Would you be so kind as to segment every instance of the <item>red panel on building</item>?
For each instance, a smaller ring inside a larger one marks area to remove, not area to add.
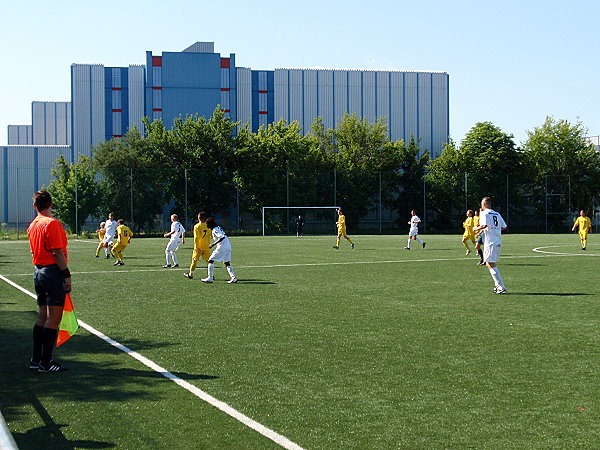
[[[162,56],[152,56],[152,66],[156,66],[161,67],[162,65]]]
[[[154,86],[156,87],[152,87],[153,90],[162,90],[162,87],[158,87]]]
[[[225,92],[229,92],[230,90],[230,88],[221,88],[220,90]]]
[[[162,112],[162,108],[153,108],[152,111],[157,112]]]
[[[116,138],[122,138],[122,135],[114,135],[111,137]]]
[[[230,113],[230,110],[228,109],[222,109],[221,111],[225,113]]]
[[[269,92],[266,90],[259,90],[258,93],[261,94],[265,94]]]
[[[118,91],[122,90],[122,88],[114,87],[111,89],[114,91]]]
[[[220,63],[220,67],[223,68],[230,68],[230,58],[221,58]]]
[[[122,110],[120,109],[112,109],[112,112],[122,112]]]
[[[266,114],[269,112],[265,111],[260,111],[257,113],[262,114]]]

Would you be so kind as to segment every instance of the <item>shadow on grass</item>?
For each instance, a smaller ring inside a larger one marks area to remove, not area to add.
[[[509,292],[510,295],[536,296],[592,296],[596,294],[586,293],[556,293],[548,292],[544,293],[540,292]]]
[[[259,279],[238,279],[238,284],[254,284],[269,285],[273,285],[277,283],[273,282]]]
[[[543,267],[547,266],[545,264],[541,264],[531,263],[532,264],[526,263],[522,263],[524,264],[518,263],[505,263],[501,265],[504,266],[536,266]]]
[[[7,422],[17,424],[10,427],[22,430],[28,427],[27,431],[13,434],[19,448],[42,448],[63,449],[86,448],[112,448],[118,445],[114,442],[106,442],[92,439],[98,434],[94,428],[82,428],[79,423],[74,434],[90,438],[82,440],[69,440],[63,434],[63,430],[72,425],[68,423],[56,423],[48,412],[72,403],[77,410],[84,411],[103,403],[109,409],[136,400],[159,402],[163,396],[154,389],[157,379],[164,380],[163,375],[147,368],[131,368],[126,366],[139,367],[140,363],[123,357],[121,352],[93,335],[79,334],[55,351],[54,356],[71,370],[55,374],[42,374],[27,368],[31,352],[31,330],[37,314],[33,311],[1,311],[0,316],[0,334],[4,343],[0,348],[0,408]],[[165,342],[129,340],[123,344],[139,352],[150,349],[173,345]],[[183,380],[212,380],[220,377],[214,375],[171,372]]]

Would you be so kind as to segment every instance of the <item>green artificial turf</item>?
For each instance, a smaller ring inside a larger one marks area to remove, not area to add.
[[[539,448],[596,447],[600,441],[599,412],[600,247],[591,235],[587,252],[580,251],[577,235],[506,235],[499,267],[510,293],[495,296],[489,271],[465,255],[459,236],[425,236],[426,250],[414,243],[411,251],[404,250],[405,236],[355,236],[355,250],[342,240],[340,251],[332,249],[335,237],[232,237],[233,265],[240,282],[227,285],[228,275],[219,263],[214,285],[200,283],[206,272],[201,263],[192,281],[182,277],[192,251],[189,243],[179,249],[180,269],[163,269],[165,239],[135,239],[125,252],[125,266],[116,268],[109,259],[94,259],[95,241],[71,241],[69,245],[74,301],[79,319],[304,448]],[[34,300],[0,280],[0,328],[4,344],[0,350],[0,408],[20,448],[265,448],[277,445],[83,329],[54,354],[72,370],[56,374],[40,374],[27,370],[36,305]],[[0,274],[32,291],[32,270],[26,242],[0,242]],[[537,246],[550,253],[533,252]]]

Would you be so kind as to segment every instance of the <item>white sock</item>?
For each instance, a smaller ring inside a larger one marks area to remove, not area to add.
[[[409,237],[408,241],[407,246],[410,250],[411,239]]]
[[[170,265],[170,263],[169,252],[167,251],[165,251],[166,261],[166,265]]]
[[[417,241],[422,244],[423,244],[423,241],[417,237],[416,240]]]
[[[178,265],[178,260],[176,254],[176,252],[171,252],[171,257],[173,261],[174,266],[175,265]]]
[[[208,271],[208,277],[211,281],[213,279],[214,269],[214,263],[209,263],[207,267]]]
[[[235,274],[232,266],[230,265],[228,266],[226,266],[226,268],[231,278],[235,278]]]
[[[504,285],[503,281],[498,268],[494,267],[489,269],[491,275],[494,281],[495,285],[495,286],[499,286],[503,289],[506,289]]]

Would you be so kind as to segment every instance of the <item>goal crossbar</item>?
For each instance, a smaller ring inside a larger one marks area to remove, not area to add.
[[[270,209],[327,209],[339,209],[339,206],[263,206],[262,209],[262,235],[265,236],[265,210]]]

